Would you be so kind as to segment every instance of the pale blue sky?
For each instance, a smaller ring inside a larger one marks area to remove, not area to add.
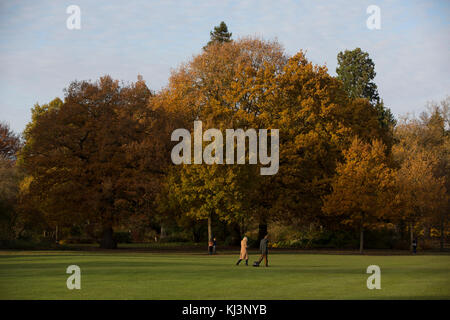
[[[223,19],[235,38],[250,35],[261,36],[266,39],[278,39],[291,55],[302,49],[307,51],[307,57],[314,62],[328,65],[331,74],[335,74],[336,56],[339,51],[359,47],[368,52],[376,64],[377,82],[381,96],[396,115],[422,111],[427,101],[441,100],[450,94],[450,1],[322,1],[266,0],[222,1],[206,0],[177,1],[165,0],[89,1],[85,0],[57,1],[0,1],[0,119],[8,122],[15,131],[22,131],[30,118],[30,109],[36,103],[45,103],[58,96],[63,98],[63,90],[73,80],[97,79],[105,74],[127,81],[135,81],[138,74],[142,74],[151,90],[157,90],[166,84],[171,70],[200,51],[209,38],[209,31]],[[81,30],[67,30],[66,25],[66,8],[73,4],[81,7]],[[381,8],[381,30],[369,30],[366,26],[367,17],[366,8],[373,3]]]

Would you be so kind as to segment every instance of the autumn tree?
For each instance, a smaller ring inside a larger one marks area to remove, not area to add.
[[[233,168],[229,166],[219,165],[213,165],[209,166],[201,165],[184,165],[175,174],[170,176],[169,185],[170,196],[176,199],[185,214],[197,220],[206,220],[208,225],[208,239],[212,239],[212,219],[215,217],[230,224],[236,222],[242,223],[244,219],[249,219],[246,215],[249,211],[245,204],[251,203],[245,197],[255,186],[252,180],[243,175],[248,172],[248,168],[242,167]]]
[[[159,131],[163,131],[164,122],[158,119],[158,113],[147,106],[148,100],[151,94],[142,79],[133,84],[125,86],[107,76],[94,83],[84,81],[71,83],[67,89],[64,102],[57,102],[57,106],[47,108],[44,113],[38,105],[33,112],[36,117],[27,129],[25,147],[21,155],[23,167],[31,178],[29,193],[38,197],[45,206],[44,210],[47,217],[60,224],[87,221],[100,224],[102,231],[101,248],[114,248],[116,244],[113,238],[113,227],[122,218],[139,210],[145,210],[153,198],[159,179],[163,174],[164,141],[161,142]]]
[[[0,158],[8,160],[14,160],[18,151],[21,147],[21,141],[20,136],[12,131],[7,123],[4,122],[0,122]]]
[[[0,240],[10,240],[15,238],[14,228],[18,217],[17,209],[17,205],[21,175],[17,167],[14,162],[8,159],[12,154],[8,151],[8,156],[0,157]]]
[[[21,137],[10,129],[8,124],[0,123],[0,223],[0,240],[5,240],[10,241],[25,236],[26,232],[29,236],[44,223],[39,215],[32,215],[32,212],[23,206],[23,189],[29,179],[20,168],[20,151],[23,146]]]
[[[273,177],[270,186],[271,203],[270,211],[281,220],[303,224],[311,222],[324,223],[326,218],[321,211],[323,196],[330,192],[330,183],[335,173],[337,163],[342,160],[342,151],[350,145],[352,136],[359,134],[365,142],[380,136],[376,113],[367,106],[367,100],[361,99],[350,100],[347,96],[340,81],[329,75],[327,68],[309,62],[302,51],[287,60],[281,68],[269,67],[258,73],[253,81],[258,84],[254,88],[241,90],[244,93],[251,92],[252,96],[259,97],[258,118],[263,127],[280,128],[280,169],[278,174]]]
[[[188,120],[187,127],[192,130],[192,122],[197,119],[202,120],[206,128],[274,128],[280,130],[280,172],[273,177],[255,176],[258,198],[248,207],[259,216],[261,235],[265,234],[268,216],[289,222],[290,217],[304,217],[303,221],[321,220],[322,197],[329,192],[329,184],[335,172],[336,162],[342,158],[342,150],[348,147],[352,135],[359,134],[366,142],[375,137],[381,138],[376,110],[367,107],[368,102],[363,99],[350,100],[343,89],[340,81],[330,76],[325,67],[312,65],[301,52],[288,59],[279,44],[252,39],[244,39],[221,45],[214,45],[173,74],[165,95],[168,101],[166,105],[185,113]],[[206,170],[202,172],[206,182],[212,177]],[[246,196],[249,202],[252,197]]]
[[[0,122],[0,240],[12,240],[15,236],[14,229],[18,216],[17,209],[17,205],[21,175],[16,165],[17,152],[21,149],[22,144],[20,136],[11,130],[8,124],[4,122]]]
[[[450,114],[449,109],[450,98],[447,98],[439,103],[430,103],[427,109],[417,118],[408,116],[401,119],[395,130],[395,135],[398,142],[395,146],[394,151],[395,160],[400,168],[404,171],[416,169],[420,171],[416,172],[410,172],[411,177],[415,175],[423,175],[423,183],[429,183],[429,188],[434,189],[439,194],[436,190],[440,190],[437,185],[443,181],[445,190],[449,191],[450,185],[450,147],[449,122]],[[413,216],[411,212],[415,211],[417,216],[414,220],[415,224],[424,228],[424,232],[425,238],[429,238],[431,226],[435,226],[439,229],[441,241],[440,245],[443,250],[448,222],[448,214],[450,211],[450,204],[447,195],[447,202],[441,198],[436,199],[432,197],[435,201],[431,208],[431,203],[427,204],[422,202],[422,206],[426,209],[421,210],[412,208],[414,202],[410,202],[408,208],[408,202],[404,201],[403,204],[407,206],[402,209],[411,213],[407,215]],[[414,183],[406,187],[420,187],[421,186]],[[417,189],[416,193],[427,192],[426,188],[423,190]]]
[[[167,88],[157,96],[170,114],[184,114],[184,127],[193,132],[193,121],[202,120],[204,131],[210,128],[217,128],[223,132],[227,129],[235,129],[264,128],[258,120],[260,113],[259,106],[263,97],[256,87],[260,86],[255,81],[255,75],[265,69],[270,65],[275,66],[273,70],[279,70],[286,60],[279,43],[247,38],[231,42],[210,44],[208,49],[181,67],[172,74]],[[261,178],[258,169],[253,166],[238,165],[216,166],[203,164],[180,166],[172,185],[176,193],[182,195],[179,199],[184,201],[185,212],[202,220],[212,221],[211,215],[215,215],[224,221],[237,223],[257,211],[257,202],[250,199],[250,193],[254,194],[254,188],[246,188],[251,180],[257,187]],[[223,208],[214,207],[213,203],[222,203]],[[226,204],[223,199],[229,199]],[[195,188],[196,194],[191,193]]]
[[[436,165],[438,158],[431,153],[423,150],[416,150],[415,152],[411,152],[403,161],[397,174],[396,185],[397,193],[396,197],[398,205],[397,211],[399,219],[403,220],[407,223],[410,234],[410,248],[412,252],[412,244],[414,237],[414,231],[416,224],[420,224],[428,219],[443,213],[442,211],[446,206],[448,202],[448,195],[445,186],[445,178],[436,178],[433,174],[433,169]]]
[[[385,147],[380,141],[375,140],[370,144],[362,142],[359,138],[355,138],[352,143],[349,149],[344,152],[345,161],[339,164],[336,170],[336,175],[332,183],[332,193],[324,197],[324,203],[323,210],[326,214],[340,217],[341,223],[345,224],[349,224],[358,228],[360,233],[360,253],[363,253],[364,245],[364,230],[371,227],[372,225],[389,216],[393,199],[395,180],[395,172],[387,166],[385,151]]]

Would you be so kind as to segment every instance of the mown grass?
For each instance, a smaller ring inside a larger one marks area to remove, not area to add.
[[[31,252],[5,251],[0,253],[0,299],[450,299],[450,255],[387,256],[372,256],[317,254],[274,254],[269,257],[270,268],[235,265],[237,255],[228,254],[211,256],[203,254],[186,254],[176,253],[166,254],[138,252],[77,252],[37,251]],[[81,290],[68,290],[66,286],[67,277],[66,268],[73,263],[81,268]],[[381,290],[369,290],[366,285],[367,278],[366,269],[372,263],[381,267]],[[252,255],[250,262],[258,258]]]

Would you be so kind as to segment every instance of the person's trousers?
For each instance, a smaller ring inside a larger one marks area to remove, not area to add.
[[[268,255],[267,253],[263,253],[263,255],[262,253],[258,261],[258,264],[260,264],[264,258],[265,262],[265,266],[268,267]]]

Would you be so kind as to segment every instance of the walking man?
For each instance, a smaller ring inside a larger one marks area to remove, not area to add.
[[[262,261],[264,258],[265,262],[265,266],[268,267],[268,234],[266,234],[264,238],[260,241],[260,248],[261,254],[260,258],[257,263],[259,265]]]

